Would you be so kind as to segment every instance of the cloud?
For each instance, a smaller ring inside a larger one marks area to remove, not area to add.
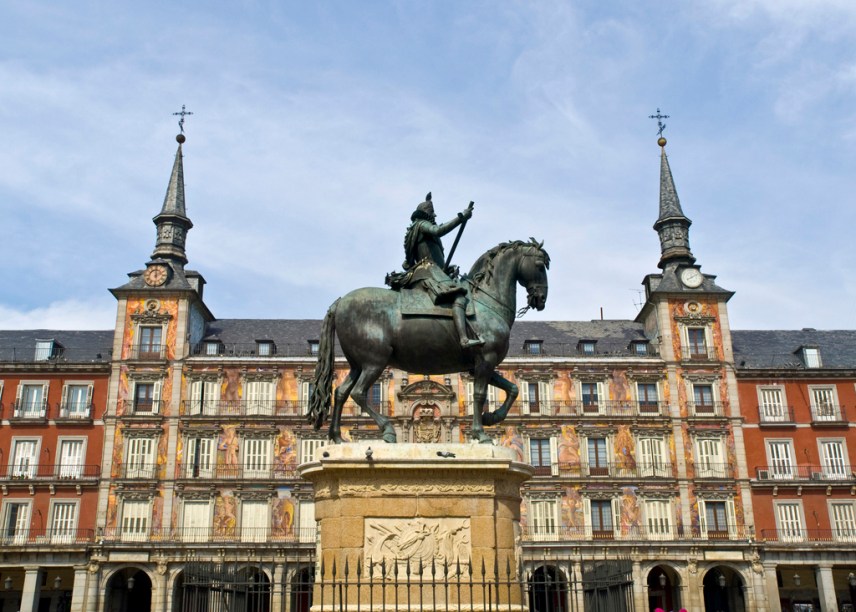
[[[109,299],[101,299],[79,300],[74,299],[54,302],[47,306],[28,309],[23,309],[0,303],[0,325],[5,329],[50,329],[73,330],[105,330],[113,328],[116,318],[116,305]]]

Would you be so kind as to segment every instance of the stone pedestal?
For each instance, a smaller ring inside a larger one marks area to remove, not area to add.
[[[467,608],[520,610],[523,594],[518,568],[519,552],[520,485],[532,475],[532,467],[515,461],[515,453],[507,448],[476,444],[390,444],[364,442],[327,446],[315,453],[321,460],[301,465],[300,475],[313,483],[315,491],[315,513],[320,535],[317,576],[313,609],[378,607],[384,599],[388,608],[397,602],[440,610],[466,604]]]

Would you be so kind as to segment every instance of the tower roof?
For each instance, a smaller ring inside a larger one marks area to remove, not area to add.
[[[665,150],[665,146],[661,146],[661,153],[660,192],[658,224],[670,219],[684,219],[688,225],[692,223],[683,213],[675,186],[667,156]]]
[[[183,161],[182,142],[179,142],[166,194],[160,215],[169,214],[181,216],[186,218],[184,181],[183,170]]]
[[[661,148],[661,165],[659,207],[659,216],[653,227],[658,233],[661,245],[661,258],[658,266],[664,270],[669,264],[680,264],[691,265],[696,261],[689,247],[688,231],[692,222],[683,213],[674,183],[667,155],[665,151],[666,139],[662,137],[657,141]]]
[[[185,242],[187,231],[194,226],[186,215],[182,144],[187,140],[183,134],[179,134],[176,139],[179,143],[162,208],[160,213],[152,219],[157,228],[157,238],[155,250],[152,254],[152,260],[167,260],[178,266],[182,266],[188,262],[185,251]]]

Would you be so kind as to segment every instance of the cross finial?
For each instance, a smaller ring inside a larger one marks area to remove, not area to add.
[[[669,115],[665,115],[661,114],[660,108],[657,108],[656,115],[650,115],[649,118],[657,120],[658,124],[658,136],[662,137],[663,132],[666,128],[666,124],[662,120],[670,117]]]
[[[195,113],[185,110],[186,106],[183,104],[180,112],[171,113],[175,116],[180,116],[180,119],[178,123],[180,129],[180,133],[183,134],[184,130],[185,116],[193,115]]]

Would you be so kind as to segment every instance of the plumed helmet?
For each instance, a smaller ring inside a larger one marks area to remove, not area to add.
[[[411,216],[411,220],[414,221],[418,219],[432,219],[434,216],[434,212],[431,191],[426,196],[425,201],[419,204],[414,212]]]

